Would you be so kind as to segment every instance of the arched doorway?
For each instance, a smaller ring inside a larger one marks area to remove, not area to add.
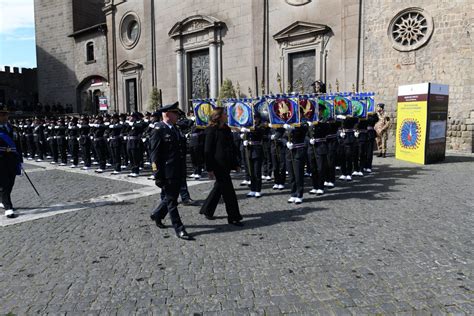
[[[77,90],[77,112],[80,113],[95,114],[99,113],[99,98],[104,97],[109,98],[110,93],[108,81],[104,77],[100,76],[90,76],[85,79],[78,85]]]

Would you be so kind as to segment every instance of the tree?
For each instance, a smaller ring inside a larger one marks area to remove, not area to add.
[[[225,79],[221,87],[219,94],[217,104],[218,102],[218,106],[222,106],[222,100],[232,98],[236,98],[236,93],[234,89],[232,81],[229,79]]]
[[[148,103],[148,107],[150,111],[156,111],[160,106],[161,108],[160,99],[160,94],[159,90],[155,87],[153,87],[151,93],[150,92],[150,97]]]

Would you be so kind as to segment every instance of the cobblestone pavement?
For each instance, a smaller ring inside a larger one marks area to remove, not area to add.
[[[397,161],[392,158],[376,159],[374,174],[349,183],[341,183],[321,197],[305,196],[305,202],[299,206],[287,204],[288,192],[271,192],[271,184],[265,184],[264,196],[258,200],[245,198],[246,189],[238,187],[239,180],[235,180],[245,224],[243,229],[227,225],[223,205],[216,212],[218,220],[208,221],[198,214],[197,206],[179,206],[183,221],[197,240],[189,242],[175,238],[172,229],[159,230],[147,216],[160,196],[147,196],[121,202],[90,206],[77,211],[0,228],[0,313],[72,315],[96,314],[142,315],[276,315],[280,314],[333,315],[397,314],[404,315],[466,315],[474,313],[474,215],[474,191],[473,186],[474,156],[448,156],[446,163],[426,166],[419,166]],[[136,184],[55,170],[33,171],[29,174],[45,195],[45,205],[66,201],[79,201],[114,193],[146,188]],[[19,208],[35,207],[39,202],[23,177],[18,179],[13,200]],[[189,187],[193,198],[202,201],[210,190],[211,182]]]

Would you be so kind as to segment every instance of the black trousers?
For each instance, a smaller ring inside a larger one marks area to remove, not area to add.
[[[202,146],[193,146],[189,148],[191,158],[191,162],[193,167],[193,174],[201,176],[200,175],[202,174],[203,164],[204,151]]]
[[[128,148],[128,156],[130,160],[131,170],[132,173],[134,173],[138,174],[139,172],[140,163],[142,162],[142,153],[139,147],[137,146],[138,147],[134,147]]]
[[[35,144],[33,136],[29,137],[27,137],[27,140],[28,150],[31,156],[30,157],[34,159],[36,154],[36,144]]]
[[[267,176],[271,176],[273,169],[272,163],[272,159],[271,146],[270,141],[264,141],[262,142],[263,150],[263,161],[262,165],[263,171],[263,175]]]
[[[38,154],[38,158],[42,160],[44,159],[44,153],[43,149],[44,149],[42,142],[38,139],[35,139],[35,146]]]
[[[250,160],[250,159],[246,157],[249,157],[249,152],[250,150],[244,146],[241,146],[241,150],[240,150],[243,163],[245,170],[245,180],[249,181],[251,180],[249,171],[250,169],[250,164],[249,166]]]
[[[97,156],[99,164],[99,168],[103,170],[107,169],[106,168],[107,153],[107,149],[105,140],[101,139],[103,140],[94,141],[94,145],[95,151],[97,154]]]
[[[367,143],[366,160],[366,168],[371,169],[372,169],[373,159],[373,153],[375,145],[375,139],[369,139]]]
[[[359,140],[358,147],[358,155],[359,163],[360,167],[358,171],[361,171],[361,169],[369,168],[367,166],[367,142],[360,142]]]
[[[249,168],[250,175],[250,179],[251,183],[250,187],[251,191],[256,192],[261,192],[262,184],[262,171],[263,157],[258,157],[254,158],[250,158],[250,170]]]
[[[286,147],[282,143],[278,142],[272,141],[271,148],[271,152],[272,162],[274,177],[274,183],[280,185],[284,185],[286,178]]]
[[[58,144],[56,139],[52,138],[53,139],[50,139],[49,143],[52,157],[54,162],[58,162],[59,157],[58,150]]]
[[[67,142],[65,138],[61,138],[63,139],[58,140],[58,149],[61,159],[61,163],[66,164],[67,164]]]
[[[311,150],[309,153],[310,158],[311,176],[313,188],[317,189],[324,190],[324,183],[327,179],[328,163],[328,154],[318,154]]]
[[[121,156],[123,160],[123,165],[127,166],[129,162],[129,158],[127,148],[127,142],[125,141],[123,141],[121,145]]]
[[[152,219],[156,219],[163,220],[166,216],[169,213],[172,224],[176,232],[177,233],[184,229],[184,226],[182,222],[177,208],[178,204],[178,198],[182,180],[178,179],[167,179],[162,189],[162,195],[163,197],[160,203],[153,211],[151,215]]]
[[[340,146],[342,150],[341,165],[341,171],[342,175],[347,176],[351,175],[354,169],[354,145],[355,144],[352,143],[348,144],[341,144]]]
[[[121,162],[122,164],[121,157],[121,145],[120,143],[118,144],[111,144],[112,163],[114,167],[114,171],[120,172],[121,170]]]
[[[79,162],[79,143],[76,138],[70,138],[69,141],[69,148],[72,158],[74,167],[75,166],[77,166]]]
[[[80,141],[82,142],[81,143],[82,158],[84,161],[84,166],[86,167],[90,167],[91,165],[91,141],[88,139],[84,139]]]
[[[336,164],[336,160],[338,143],[336,139],[332,139],[327,141],[328,151],[327,159],[328,165],[326,180],[328,182],[334,183],[335,181],[336,169],[335,171]]]
[[[16,174],[16,162],[12,162],[15,158],[8,157],[10,158],[3,157],[5,158],[0,158],[0,186],[1,200],[4,206],[5,210],[13,209],[11,198],[11,193],[15,182]]]
[[[306,156],[306,150],[303,146],[303,148],[299,148],[290,150],[287,150],[287,161],[288,165],[287,168],[289,172],[290,180],[290,188],[292,197],[302,198],[304,191],[304,172]]]
[[[360,151],[359,150],[359,144],[357,141],[353,146],[353,151],[352,155],[353,165],[354,171],[358,171],[357,172],[361,171],[361,166],[359,158]]]
[[[242,220],[236,195],[229,172],[215,170],[215,176],[216,178],[213,189],[212,189],[201,208],[200,213],[210,217],[214,216],[215,211],[218,204],[222,196],[224,201],[229,223]]]

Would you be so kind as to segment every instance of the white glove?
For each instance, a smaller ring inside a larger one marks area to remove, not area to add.
[[[292,150],[294,147],[293,143],[289,142],[287,142],[287,148],[290,150]]]
[[[315,145],[316,141],[314,138],[311,138],[310,140],[310,144],[313,145]]]
[[[359,137],[359,133],[360,132],[356,131],[355,130],[354,135],[357,139]]]
[[[243,139],[245,138],[245,134],[243,132],[241,135],[240,133],[240,138]]]
[[[142,142],[145,143],[146,142],[146,138],[142,138]]]
[[[287,124],[284,124],[283,127],[284,129],[289,130],[293,129],[291,125]]]
[[[128,122],[129,127],[130,126],[133,126],[135,124],[132,122]]]
[[[272,128],[273,126],[270,122],[268,125],[269,128]]]
[[[345,118],[346,120],[346,116],[342,115],[337,115],[336,118],[344,120]]]
[[[242,133],[249,132],[249,130],[247,128],[243,127],[241,127],[240,130]]]
[[[276,139],[276,135],[271,135],[271,140],[275,140]]]
[[[346,136],[345,132],[341,132],[340,135],[341,138],[345,138],[345,134]]]
[[[249,142],[246,140],[243,141],[243,146],[246,147],[249,145]]]

